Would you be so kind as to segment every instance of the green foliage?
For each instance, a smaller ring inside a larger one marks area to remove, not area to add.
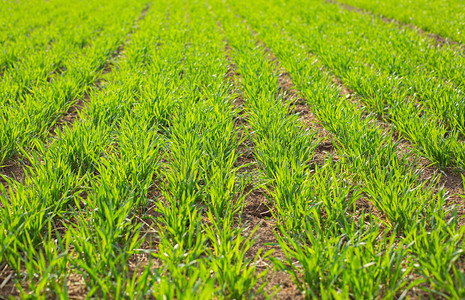
[[[439,175],[423,176],[426,168],[462,172],[465,165],[463,91],[465,58],[451,46],[435,47],[429,38],[367,14],[345,10],[336,4],[317,0],[228,1],[224,0],[192,1],[170,0],[151,3],[139,0],[67,3],[61,0],[0,2],[0,45],[0,101],[2,109],[0,116],[0,266],[15,272],[11,280],[22,298],[69,298],[72,285],[78,285],[86,298],[135,299],[246,299],[275,296],[280,287],[269,287],[270,274],[278,270],[286,272],[306,298],[341,299],[405,298],[421,289],[433,296],[464,298],[464,228]],[[248,200],[258,187],[264,194],[268,212],[262,215],[276,238],[275,243],[255,245],[263,228],[248,222],[250,208]],[[21,161],[24,175],[19,181],[7,176],[7,167]],[[310,126],[306,116],[293,111],[304,103],[321,125]],[[333,151],[325,154],[323,144],[331,143]],[[403,137],[412,144],[405,149]]]

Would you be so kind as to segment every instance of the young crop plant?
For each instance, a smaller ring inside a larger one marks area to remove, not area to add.
[[[294,265],[294,260],[298,257],[302,259],[310,256],[314,259],[319,250],[313,249],[306,253],[293,252],[287,247],[289,243],[305,240],[315,231],[335,235],[334,241],[339,241],[341,247],[328,254],[328,266],[315,274],[316,278],[330,274],[323,285],[317,278],[315,284],[325,293],[329,290],[343,268],[344,255],[340,253],[345,247],[339,232],[347,231],[342,235],[356,236],[356,229],[349,224],[353,222],[346,215],[360,194],[349,185],[341,185],[341,180],[337,176],[332,163],[322,170],[316,168],[313,172],[310,168],[312,153],[319,141],[314,134],[305,134],[302,127],[289,125],[297,124],[296,119],[287,116],[286,106],[277,102],[282,98],[273,95],[277,89],[277,81],[272,80],[273,72],[272,66],[263,61],[263,56],[255,55],[255,47],[245,47],[238,43],[237,60],[236,64],[243,80],[245,98],[247,110],[254,135],[252,139],[256,142],[257,159],[260,163],[266,176],[270,176],[270,191],[273,196],[273,205],[276,211],[273,215],[279,223],[279,245],[288,257],[290,265]],[[300,289],[307,292],[306,297],[316,297],[320,292],[312,293],[313,287],[307,288],[305,284],[310,284],[310,273],[308,280],[299,283],[302,274],[297,267],[294,275]],[[378,295],[380,291],[353,290],[349,292],[358,296]],[[236,47],[233,33],[228,31],[227,23],[223,22],[223,27],[232,46]],[[330,262],[336,252],[341,256],[341,266]],[[262,78],[266,88],[255,87],[255,78]],[[303,272],[311,272],[315,269],[315,265],[306,264]],[[277,267],[290,271],[277,259],[272,259]],[[379,276],[379,280],[390,281],[386,274],[390,273],[390,270]],[[330,241],[321,243],[321,248],[328,249]],[[356,252],[357,257],[364,257],[366,253]],[[282,117],[287,123],[280,123],[278,116]],[[301,249],[302,245],[296,243],[294,249]],[[361,279],[353,284],[363,286]],[[406,284],[400,284],[396,287],[400,288]],[[282,233],[287,239],[280,238]],[[253,54],[247,56],[247,50]],[[323,218],[322,210],[327,214]],[[403,259],[397,259],[398,265]],[[350,295],[347,290],[345,296]]]
[[[397,144],[392,141],[392,135],[385,135],[378,126],[373,126],[374,120],[369,117],[364,119],[360,112],[336,93],[332,93],[335,97],[331,100],[318,97],[319,90],[324,89],[325,84],[331,84],[329,78],[320,76],[317,69],[298,70],[297,63],[302,63],[300,54],[292,56],[284,54],[286,50],[286,45],[275,43],[270,33],[270,45],[277,48],[277,53],[283,55],[285,65],[289,59],[289,69],[296,71],[291,74],[295,76],[297,86],[302,89],[302,94],[313,101],[318,114],[323,118],[327,127],[337,135],[339,142],[337,147],[353,170],[364,176],[359,179],[370,184],[382,174],[388,174],[396,170],[400,171],[395,178],[409,185],[408,193],[414,193],[411,187],[416,185],[415,175],[409,171],[413,167],[406,158],[401,159],[397,158]],[[390,197],[385,193],[377,189],[378,196],[368,193],[375,198],[379,196]],[[396,180],[386,180],[392,188],[397,186]],[[422,206],[417,202],[415,206],[422,210]],[[314,82],[314,86],[309,87],[308,82]],[[406,178],[412,179],[405,182]],[[301,50],[295,49],[297,53]],[[405,173],[410,174],[403,177]],[[382,168],[379,166],[387,166]]]
[[[265,276],[269,273],[269,268],[259,272],[258,263],[269,258],[274,249],[262,254],[261,248],[256,254],[251,262],[246,256],[254,242],[252,236],[258,227],[249,232],[245,233],[243,228],[234,228],[234,222],[233,213],[221,218],[215,218],[210,210],[207,215],[212,222],[212,224],[204,228],[207,236],[211,245],[211,255],[215,257],[211,265],[211,270],[217,274],[218,285],[220,289],[228,299],[251,298],[255,295],[259,295],[264,292],[264,288],[268,283]],[[256,287],[252,290],[250,287]],[[249,235],[246,238],[245,234]]]
[[[421,229],[416,232],[412,232],[406,239],[413,245],[409,250],[413,255],[412,259],[414,263],[414,272],[420,275],[424,281],[429,283],[430,285],[422,288],[431,293],[431,294],[447,298],[454,298],[459,299],[464,297],[465,293],[464,286],[465,278],[461,265],[465,256],[465,246],[463,241],[464,231],[464,227],[457,228],[457,216],[448,223],[443,223],[431,230]]]
[[[277,239],[286,257],[282,260],[273,257],[273,261],[279,269],[285,270],[290,273],[295,283],[307,299],[318,298],[385,298],[392,298],[401,291],[406,292],[417,282],[409,283],[407,279],[413,268],[405,268],[401,265],[407,254],[403,249],[403,244],[394,244],[395,238],[379,237],[381,234],[380,229],[375,227],[365,229],[362,224],[360,229],[351,236],[344,234],[334,234],[333,232],[315,229],[310,223],[306,223],[300,240],[285,233]]]
[[[211,77],[207,74],[198,74],[187,65],[185,73],[189,82],[208,80],[203,90],[194,90],[179,103],[180,108],[167,131],[167,141],[170,152],[168,158],[169,162],[165,172],[164,202],[157,205],[157,212],[165,216],[158,221],[162,239],[170,240],[168,257],[160,258],[164,260],[179,259],[171,256],[183,252],[180,263],[195,266],[202,261],[205,254],[214,273],[215,282],[220,287],[216,293],[227,298],[236,298],[240,295],[252,294],[257,281],[255,272],[258,255],[251,262],[245,256],[246,249],[243,245],[250,244],[250,238],[243,237],[243,230],[233,229],[233,216],[241,210],[241,187],[236,185],[236,175],[238,168],[233,165],[238,158],[237,149],[240,142],[234,123],[233,107],[229,96],[229,86],[224,85],[224,80],[227,70],[223,56],[216,59],[200,60],[195,67],[203,65],[210,74],[223,74]],[[202,216],[205,212],[212,227],[198,227],[204,222]],[[214,46],[210,55],[222,55],[222,47]],[[225,256],[224,247],[233,241],[235,246]],[[221,36],[216,33],[210,38],[215,38],[216,43],[221,42]],[[173,272],[171,263],[167,262],[165,272]],[[221,234],[215,232],[213,228],[220,228]],[[186,89],[196,88],[193,84]],[[179,280],[175,277],[171,280]]]
[[[3,209],[1,226],[6,238],[2,246],[1,261],[6,261],[19,277],[23,268],[28,269],[28,277],[24,278],[29,285],[25,290],[19,281],[17,287],[25,293],[39,297],[49,294],[66,295],[68,278],[77,274],[70,272],[70,265],[86,279],[89,285],[89,294],[109,295],[129,283],[127,265],[128,260],[142,242],[137,224],[132,223],[134,211],[144,204],[160,158],[154,143],[158,144],[157,127],[141,118],[142,124],[148,124],[148,128],[141,128],[137,140],[129,132],[134,130],[135,120],[124,119],[122,112],[116,113],[121,118],[103,119],[97,120],[101,110],[94,109],[91,103],[74,125],[58,131],[56,138],[46,144],[36,139],[35,150],[30,156],[31,165],[27,171],[24,182],[9,181],[9,193],[2,192]],[[90,98],[91,102],[98,102],[105,98],[107,105],[122,98],[106,97],[103,91],[100,95]],[[53,248],[49,242],[52,236],[64,242]],[[51,254],[44,260],[42,250]],[[115,136],[115,128],[123,132]],[[101,266],[92,269],[97,262]],[[117,155],[118,148],[124,150]],[[117,282],[113,290],[113,282]]]

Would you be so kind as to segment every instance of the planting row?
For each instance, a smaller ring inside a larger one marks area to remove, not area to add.
[[[168,299],[249,298],[265,292],[269,272],[285,271],[305,298],[393,298],[420,294],[420,290],[448,298],[465,297],[463,269],[464,231],[453,207],[446,206],[450,196],[439,184],[439,175],[424,179],[418,153],[440,166],[463,168],[463,123],[460,112],[463,60],[452,48],[433,48],[427,38],[359,13],[345,11],[335,4],[312,1],[231,1],[221,0],[197,1],[165,0],[147,8],[145,1],[105,3],[102,7],[88,2],[89,12],[79,39],[93,41],[88,45],[78,43],[70,47],[75,53],[54,56],[55,43],[67,45],[60,37],[42,50],[64,63],[53,76],[39,53],[29,74],[26,70],[26,55],[3,67],[6,93],[12,89],[8,78],[24,78],[22,87],[3,99],[4,114],[0,115],[0,161],[5,162],[19,152],[29,163],[22,183],[8,177],[8,190],[0,189],[0,265],[13,275],[1,285],[12,284],[21,297],[54,297],[145,298]],[[264,184],[273,226],[275,242],[252,251],[256,230],[244,221],[243,210],[251,199],[246,187]],[[281,72],[287,74],[299,96],[331,135],[323,138],[316,126],[309,128],[294,111],[295,99],[283,88]],[[3,37],[4,43],[19,43],[23,35],[54,28],[53,12]],[[86,98],[78,117],[72,124],[59,125],[56,120],[80,99]],[[250,142],[257,173],[246,173],[240,148]],[[395,131],[413,141],[414,152],[402,150]],[[316,156],[320,144],[331,142],[335,150],[323,158]],[[112,7],[99,22],[94,19],[101,9]],[[442,67],[445,62],[459,66],[454,72]],[[30,6],[31,15],[42,12],[39,7]],[[356,92],[350,95],[336,79]],[[281,255],[265,252],[272,245]],[[49,134],[52,126],[57,125],[54,134]],[[49,7],[60,7],[56,0]]]
[[[465,21],[463,13],[465,9],[463,2],[455,0],[438,0],[432,1],[422,0],[418,1],[400,0],[379,1],[359,0],[344,0],[339,2],[341,2],[371,11],[378,14],[406,23],[415,25],[430,32],[438,34],[458,42],[465,43],[465,37],[464,32],[465,26]]]
[[[43,46],[29,47],[20,41],[13,45],[3,45],[8,49],[16,50],[31,49],[31,54],[26,53],[16,61],[7,64],[3,73],[0,91],[0,102],[2,106],[2,112],[0,116],[0,165],[26,148],[31,146],[31,142],[37,138],[42,139],[48,135],[50,130],[60,117],[66,113],[70,107],[83,100],[86,93],[95,85],[105,67],[109,65],[114,57],[114,53],[123,45],[135,21],[140,15],[146,4],[142,1],[132,1],[129,10],[123,3],[115,2],[102,7],[103,12],[92,7],[99,7],[96,3],[88,3],[88,6],[76,11],[72,18],[65,20],[54,20],[53,24],[58,24],[50,27],[52,33],[36,31],[40,38],[47,40]],[[82,26],[76,26],[82,23],[83,14],[89,18]],[[48,39],[57,40],[52,42]]]

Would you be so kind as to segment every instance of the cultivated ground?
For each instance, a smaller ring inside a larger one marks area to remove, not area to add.
[[[0,180],[0,298],[88,299],[241,299],[245,298],[324,299],[465,298],[464,186],[465,178],[465,5],[457,0],[412,1],[332,0],[197,0],[9,1],[0,3]]]

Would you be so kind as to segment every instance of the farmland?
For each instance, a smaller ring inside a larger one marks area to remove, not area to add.
[[[465,299],[464,187],[465,183],[465,6],[458,0],[411,1],[325,0],[188,0],[14,1],[0,1],[0,298],[80,299],[387,299],[410,298]]]

